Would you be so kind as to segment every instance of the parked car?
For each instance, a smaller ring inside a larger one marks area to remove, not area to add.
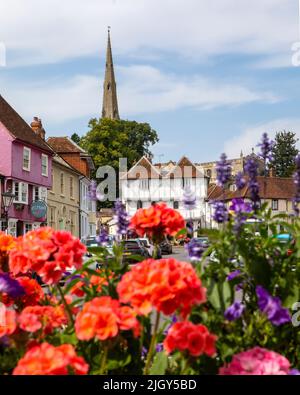
[[[149,256],[153,257],[154,249],[155,249],[154,245],[150,243],[148,238],[139,238],[139,239],[144,246],[148,251],[149,252]],[[156,258],[159,259],[162,257],[161,249],[159,245],[157,253]]]
[[[123,259],[123,263],[127,263],[132,264],[137,263],[137,260],[132,257],[135,256],[140,256],[146,259],[150,257],[150,255],[147,249],[142,242],[138,239],[129,239],[124,241],[124,246]]]
[[[172,254],[173,250],[172,251],[172,246],[171,242],[167,239],[164,240],[164,241],[160,243],[161,254]]]
[[[97,236],[91,236],[85,239],[82,239],[82,243],[87,246],[87,251],[84,256],[83,259],[83,263],[87,262],[88,260],[92,258],[96,255],[94,251],[92,250],[96,247],[100,247],[100,246],[97,240]],[[112,256],[113,254],[113,244],[114,240],[113,236],[108,236],[108,241],[105,247],[108,252],[108,256]],[[91,264],[90,268],[96,270],[94,269],[98,269],[104,265],[100,262],[95,262]]]
[[[208,248],[210,244],[209,239],[207,236],[198,236],[200,237],[196,237],[195,240],[200,243],[203,248]]]

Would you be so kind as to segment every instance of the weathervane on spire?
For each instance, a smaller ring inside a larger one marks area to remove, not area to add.
[[[112,26],[108,26],[108,33],[110,33],[111,27]]]

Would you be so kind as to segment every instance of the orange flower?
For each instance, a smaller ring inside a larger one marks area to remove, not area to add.
[[[131,308],[124,306],[120,306],[118,300],[114,300],[108,296],[104,296],[102,297],[98,297],[84,304],[82,311],[76,316],[75,328],[78,339],[83,340],[89,340],[95,337],[101,340],[105,340],[116,336],[120,330],[128,330],[133,329],[137,335],[139,325],[134,312]]]
[[[0,256],[1,254],[5,254],[8,252],[13,248],[15,244],[15,240],[13,236],[5,234],[4,232],[0,231]]]
[[[168,208],[165,203],[159,203],[149,207],[145,209],[139,209],[136,213],[132,218],[130,223],[130,227],[134,229],[137,234],[141,237],[145,235],[152,238],[157,242],[163,239],[164,235],[169,235],[174,236],[179,231],[184,228],[185,222],[183,218],[179,212],[171,208]]]
[[[67,324],[67,318],[63,307],[64,306],[60,305],[55,307],[51,306],[29,306],[24,309],[21,313],[18,318],[18,322],[21,329],[28,332],[35,332],[42,329],[45,334],[49,334],[55,329]]]
[[[15,332],[16,328],[16,312],[13,310],[8,310],[4,305],[0,305],[0,338],[4,336],[13,334]]]
[[[83,273],[81,276],[82,280],[80,280],[71,288],[70,292],[72,295],[76,295],[78,297],[82,297],[85,295],[85,291],[81,288],[84,286],[89,287],[89,288],[96,287],[96,291],[100,293],[102,292],[102,288],[105,284],[107,287],[108,283],[106,277],[104,277],[104,273],[103,272],[103,276],[95,275],[91,275],[91,276],[87,273]],[[113,273],[109,275],[109,278],[113,278]],[[101,270],[97,270],[97,271],[100,275],[102,272]],[[72,280],[72,276],[71,279],[69,280]]]
[[[157,260],[149,259],[139,263],[133,267],[130,271],[124,274],[117,287],[118,294],[121,302],[131,304],[138,314],[146,315],[151,311],[153,307],[167,315],[173,314],[178,308],[182,315],[186,316],[189,312],[192,306],[206,301],[206,289],[202,287],[200,278],[199,280],[194,269],[190,263],[180,262],[172,258]]]
[[[199,356],[204,353],[209,356],[213,356],[216,352],[215,347],[215,342],[217,338],[215,335],[209,333],[208,329],[204,325],[200,324],[196,325],[188,321],[184,321],[182,322],[178,322],[172,325],[168,332],[166,339],[164,341],[164,347],[168,354],[175,350],[183,351],[188,350],[191,356]]]
[[[26,353],[23,358],[19,360],[18,364],[14,370],[12,375],[67,375],[70,371],[78,375],[84,375],[88,373],[89,366],[82,357],[77,356],[74,348],[71,344],[66,344],[56,347],[47,343],[41,343],[43,344],[31,347]]]
[[[45,283],[51,285],[59,282],[64,272],[69,268],[74,267],[77,269],[81,267],[82,263],[82,257],[87,248],[82,243],[68,232],[62,231],[55,231],[48,227],[43,227],[36,230],[29,232],[24,236],[17,239],[15,247],[10,251],[9,258],[9,264],[11,272],[16,275],[21,273],[25,274],[31,271],[37,272]]]

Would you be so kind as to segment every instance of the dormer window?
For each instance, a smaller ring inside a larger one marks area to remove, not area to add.
[[[28,171],[30,171],[31,159],[31,149],[27,147],[23,147],[23,170]]]

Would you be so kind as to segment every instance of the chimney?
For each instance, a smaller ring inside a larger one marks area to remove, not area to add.
[[[42,122],[40,118],[36,117],[34,117],[33,120],[30,125],[32,129],[38,136],[44,140],[45,140],[45,131],[42,125]]]

